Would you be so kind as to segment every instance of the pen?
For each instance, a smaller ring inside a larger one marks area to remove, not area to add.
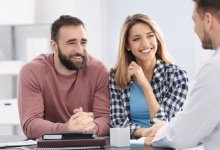
[[[122,126],[122,128],[125,128],[129,122],[129,118],[127,117]]]
[[[114,128],[114,125],[110,122],[108,122],[108,125],[111,127],[109,128]]]

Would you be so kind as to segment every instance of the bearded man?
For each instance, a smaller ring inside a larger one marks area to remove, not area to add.
[[[84,24],[80,19],[67,15],[63,15],[52,24],[51,29],[51,40],[50,44],[54,52],[49,54],[42,54],[40,55],[23,66],[20,72],[19,78],[18,95],[18,103],[21,126],[25,135],[29,138],[35,139],[39,137],[44,133],[58,131],[95,131],[99,135],[109,135],[109,129],[108,124],[109,118],[109,97],[108,82],[109,74],[107,69],[104,64],[87,53],[87,33],[85,29]]]

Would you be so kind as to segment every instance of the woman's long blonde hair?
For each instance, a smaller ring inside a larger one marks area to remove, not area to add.
[[[156,54],[156,56],[167,63],[172,63],[173,61],[173,59],[166,49],[164,39],[161,31],[158,25],[149,17],[145,15],[141,14],[136,14],[126,17],[125,21],[121,29],[120,35],[120,39],[119,43],[117,60],[116,64],[111,70],[111,72],[115,74],[115,81],[118,87],[122,88],[126,88],[128,85],[127,73],[127,69],[131,62],[135,60],[135,58],[131,51],[129,51],[125,48],[128,46],[128,42],[129,32],[132,26],[133,26],[138,23],[143,23],[149,25],[152,30],[154,33],[157,39],[158,44],[158,48]]]

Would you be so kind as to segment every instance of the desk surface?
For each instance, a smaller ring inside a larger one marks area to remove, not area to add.
[[[172,149],[162,148],[157,148],[150,146],[133,145],[132,145],[129,147],[121,147],[119,148],[115,147],[111,147],[108,145],[103,148],[100,149],[113,150],[117,150],[115,149],[120,150],[118,149],[123,150],[170,150]],[[8,135],[0,135],[0,143],[13,142],[17,142],[21,141],[26,140],[26,137],[24,136]],[[14,147],[5,148],[3,149],[18,150],[23,150],[21,149],[26,150],[31,149],[29,150],[36,148],[36,145],[32,146],[18,147],[16,147],[12,148]]]

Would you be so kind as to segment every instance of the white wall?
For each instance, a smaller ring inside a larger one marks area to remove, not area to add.
[[[105,16],[103,16],[103,7],[104,1],[102,0],[64,0],[66,1],[60,0],[36,0],[36,8],[35,13],[36,11],[35,22],[38,23],[47,23],[51,24],[53,22],[57,19],[62,15],[71,15],[80,18],[85,24],[86,30],[87,28],[88,38],[88,44],[89,50],[87,51],[91,54],[104,61],[103,54],[104,53],[103,48],[103,39],[104,41],[103,32],[103,18],[105,18]]]
[[[29,24],[33,24],[34,22],[34,14],[35,0],[18,0],[20,1],[14,0],[0,0],[0,22],[1,28],[0,30],[5,30],[0,32],[3,35],[0,35],[1,39],[0,46],[0,61],[12,60],[13,58],[13,48],[11,44],[12,40],[10,37],[11,35],[10,29],[5,25],[12,25]],[[15,85],[13,84],[15,80],[15,78],[11,76],[0,76],[0,100],[2,99],[6,99],[15,98],[14,95],[14,89],[16,89]],[[11,126],[8,124],[2,124],[4,125],[0,125],[0,134],[23,134],[20,130],[20,125],[16,126]],[[1,115],[0,119],[3,120],[7,118],[7,117],[12,115],[3,114],[5,115]],[[3,109],[2,104],[1,102],[0,105],[1,110]],[[4,116],[6,118],[1,118]],[[4,25],[4,27],[1,26]]]
[[[23,24],[25,23],[26,24],[34,23],[34,10],[35,4],[34,6],[35,0],[0,0],[0,25]]]
[[[133,1],[123,0],[112,0],[107,2],[107,14],[106,19],[107,23],[107,36],[104,38],[107,38],[107,44],[105,45],[105,49],[108,57],[105,60],[108,65],[111,66],[115,63],[117,52],[117,46],[119,39],[119,35],[120,29],[127,15],[131,15],[137,13],[142,13],[147,15],[154,19],[161,28],[165,39],[168,50],[175,59],[177,64],[182,67],[187,71],[190,78],[194,78],[196,76],[197,72],[201,65],[210,55],[206,55],[206,53],[202,50],[200,42],[198,38],[195,34],[193,30],[194,26],[192,18],[192,14],[194,3],[190,0],[189,1],[183,0],[171,0],[167,1],[163,0],[137,0]],[[202,53],[205,53],[203,56]]]

